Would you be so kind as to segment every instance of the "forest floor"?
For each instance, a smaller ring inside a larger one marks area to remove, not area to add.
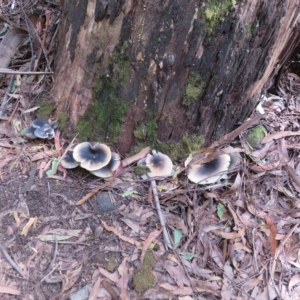
[[[300,161],[299,157],[300,141],[299,121],[300,105],[300,83],[299,68],[291,69],[282,76],[275,94],[267,93],[250,119],[226,136],[226,141],[230,140],[234,151],[241,154],[239,164],[226,178],[212,185],[199,185],[188,182],[185,174],[184,161],[175,163],[176,176],[157,181],[158,194],[171,243],[171,249],[167,250],[150,182],[135,174],[135,164],[124,168],[118,175],[106,180],[95,177],[83,169],[65,170],[56,164],[70,141],[64,138],[64,132],[55,140],[25,140],[18,134],[38,115],[40,102],[46,87],[51,86],[53,75],[2,75],[0,90],[1,101],[0,132],[0,299],[183,299],[253,299],[257,300],[274,299],[300,299],[300,248],[299,225]],[[37,10],[27,18],[22,10],[15,14],[3,13],[0,25],[1,44],[5,47],[5,36],[12,32],[9,40],[19,39],[20,30],[10,30],[22,27],[27,33],[33,30],[41,37],[35,42],[47,45],[47,53],[37,47],[37,60],[31,61],[37,70],[49,71],[54,59],[53,50],[59,15],[57,4],[48,1],[49,7],[33,7]],[[13,69],[21,70],[30,54],[30,49],[37,46],[26,41],[18,48],[7,47],[7,55],[15,59],[8,65]],[[259,124],[264,127],[263,134],[253,146],[249,146],[249,132]],[[226,151],[223,138],[213,144],[214,151]],[[0,67],[6,64],[0,57]],[[29,30],[29,20],[33,25]]]

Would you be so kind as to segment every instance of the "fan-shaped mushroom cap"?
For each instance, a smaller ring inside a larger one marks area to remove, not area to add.
[[[214,183],[220,179],[224,176],[224,172],[228,171],[230,163],[230,156],[227,154],[223,154],[219,156],[206,163],[202,164],[196,164],[191,166],[188,172],[188,176],[189,180],[195,183],[204,184],[209,184]]]
[[[45,126],[45,125],[49,125],[50,126],[49,122],[47,120],[41,119],[37,119],[31,122],[33,123],[30,125],[36,128],[39,128]]]
[[[173,168],[173,164],[170,158],[166,155],[162,153],[155,150],[152,151],[153,155],[149,154],[146,157],[145,162],[146,166],[150,169],[151,173],[148,173],[149,177],[162,176],[168,176],[172,174]]]
[[[98,177],[105,178],[112,176],[115,171],[117,170],[121,163],[121,161],[120,156],[116,153],[112,152],[111,160],[110,161],[107,165],[100,169],[95,171],[91,171],[92,174]]]
[[[107,145],[96,142],[95,143],[85,142],[84,142],[79,144],[74,148],[73,152],[73,156],[76,161],[79,162],[81,167],[84,168],[89,171],[95,171],[105,166],[110,162],[111,158],[111,151],[109,147]]]
[[[57,129],[58,127],[58,123],[59,122],[55,121],[51,123],[51,127],[54,129]]]
[[[23,132],[23,136],[29,139],[36,139],[37,137],[34,133],[34,131],[37,129],[32,126],[29,127],[25,128]]]
[[[60,162],[61,166],[65,168],[66,169],[72,169],[77,167],[78,165],[79,167],[79,163],[74,159],[73,154],[74,147],[67,151],[67,152]]]
[[[42,139],[52,139],[54,137],[55,133],[53,128],[48,124],[45,125],[41,127],[35,129],[34,134],[38,137]]]

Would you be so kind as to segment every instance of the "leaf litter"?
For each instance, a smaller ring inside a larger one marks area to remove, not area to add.
[[[68,299],[73,293],[90,284],[88,291],[90,299],[246,299],[300,299],[299,276],[300,261],[299,224],[300,163],[299,156],[300,143],[298,114],[300,109],[300,79],[295,70],[289,70],[281,76],[275,92],[264,95],[253,115],[236,129],[218,140],[209,147],[191,154],[185,165],[175,171],[175,177],[157,181],[155,195],[150,187],[150,181],[136,176],[132,171],[133,158],[125,158],[117,176],[107,181],[97,179],[81,170],[66,171],[59,164],[64,152],[76,139],[68,143],[57,133],[53,143],[36,141],[26,143],[20,135],[21,129],[29,125],[38,108],[38,103],[29,103],[28,90],[38,95],[46,83],[51,85],[53,79],[51,74],[27,76],[25,81],[19,74],[5,77],[6,88],[0,109],[0,187],[1,195],[0,215],[1,265],[0,292],[4,299],[11,299],[11,295],[19,296],[23,299]],[[187,182],[185,172],[187,165],[199,162],[207,162],[221,153],[236,153],[242,153],[237,166],[220,182],[207,186],[198,185]],[[40,40],[32,40],[35,45],[48,41],[50,51],[39,56],[39,71],[51,71],[55,38],[51,35],[58,25],[53,20],[59,15],[59,10],[38,4],[42,14],[33,21]],[[30,46],[26,42],[18,49],[19,39],[28,36],[29,28],[18,29],[13,27],[4,11],[1,23],[5,39],[1,46],[6,51],[10,51],[7,57],[18,57],[20,65]],[[113,199],[123,205],[109,213],[99,212],[97,205],[97,197],[102,190],[115,194]],[[259,149],[252,148],[247,141],[247,131],[258,124],[263,125],[267,132]],[[149,284],[142,293],[134,284],[136,276],[142,269],[152,276],[145,277]],[[145,267],[145,258],[150,253],[153,258],[153,265]],[[159,219],[155,204],[155,196],[159,198],[161,214]],[[165,251],[165,234],[170,238],[169,251]],[[15,41],[14,47],[7,49],[6,43]],[[145,148],[142,157],[149,153],[150,148]],[[161,217],[166,225],[161,227]]]

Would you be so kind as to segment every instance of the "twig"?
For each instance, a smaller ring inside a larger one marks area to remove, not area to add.
[[[126,158],[123,160],[122,161],[122,166],[125,167],[136,161],[137,161],[145,157],[150,151],[150,147],[145,147],[147,148],[144,148],[138,153],[128,158]]]
[[[166,227],[163,215],[162,214],[161,208],[158,196],[156,182],[155,180],[151,180],[151,185],[155,202],[159,218],[161,225],[163,228],[163,237],[164,235],[165,246],[166,250],[171,249],[173,248],[171,243],[170,240]]]
[[[13,117],[16,112],[19,105],[20,99],[18,99],[15,105],[15,107],[11,115],[8,120],[8,124],[9,123],[11,122]]]
[[[41,283],[49,277],[61,264],[61,262],[60,262],[55,266],[54,267],[45,277],[44,277],[40,280],[40,284]]]
[[[53,266],[57,255],[58,245],[57,237],[55,235],[55,246],[54,250],[53,257],[46,271],[46,273],[50,271],[51,270]]]
[[[47,72],[31,71],[24,71],[14,70],[2,68],[0,68],[0,74],[12,74],[19,75],[17,74],[22,75],[37,75],[48,74],[50,75],[55,73],[53,72]]]
[[[28,279],[24,274],[17,264],[16,264],[7,252],[5,248],[1,243],[0,246],[0,250],[5,258],[9,263],[15,270],[18,274],[20,274],[23,278]]]
[[[57,240],[57,238],[56,241],[52,241],[53,240],[48,241],[51,243],[56,242],[60,244],[64,244],[75,245],[83,245],[90,246],[90,244],[85,243],[81,242],[77,242],[63,241],[58,241]]]

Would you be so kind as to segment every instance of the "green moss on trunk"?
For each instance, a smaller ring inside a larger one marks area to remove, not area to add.
[[[204,14],[205,26],[208,33],[211,34],[213,33],[215,29],[226,15],[229,13],[232,8],[236,4],[238,0],[208,0],[205,5],[204,8]]]
[[[148,112],[147,114],[149,118],[146,118],[145,122],[139,123],[134,131],[134,135],[137,142],[136,146],[132,150],[132,154],[139,152],[143,147],[149,146],[153,149],[155,149],[169,155],[172,160],[177,160],[182,159],[186,157],[193,151],[199,150],[203,144],[204,140],[202,136],[194,135],[196,134],[185,135],[178,141],[162,142],[157,139],[157,125],[150,113]]]
[[[97,76],[94,81],[93,86],[93,103],[88,108],[83,117],[78,121],[77,128],[78,136],[79,140],[92,140],[96,141],[106,139],[106,143],[115,143],[118,138],[123,120],[124,115],[130,106],[130,102],[125,102],[120,96],[121,92],[120,92],[122,85],[128,82],[130,75],[130,66],[127,54],[128,43],[124,42],[121,46],[119,46],[111,56],[107,74]]]

